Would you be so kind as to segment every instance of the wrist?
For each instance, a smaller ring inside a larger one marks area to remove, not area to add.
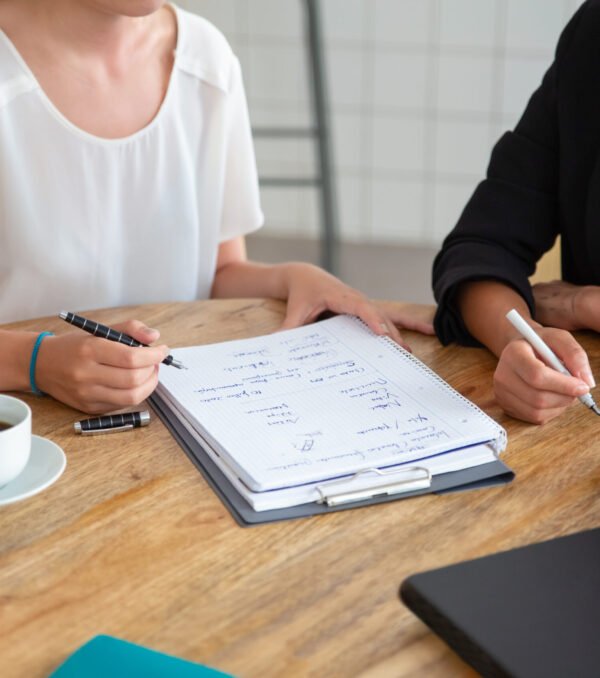
[[[277,298],[285,300],[289,298],[290,292],[294,283],[300,276],[308,274],[313,270],[323,272],[319,268],[311,264],[300,262],[287,262],[277,266],[280,279],[279,283],[280,293]]]
[[[0,371],[0,390],[13,391],[30,391],[29,371],[32,352],[38,333],[9,331],[1,331],[0,336],[2,351],[2,363]]]
[[[286,299],[286,289],[285,270],[286,264],[266,264],[249,261],[229,263],[219,268],[216,272],[211,291],[211,298],[259,298]]]
[[[44,331],[38,334],[34,343],[30,359],[29,370],[29,388],[34,394],[40,396],[45,395],[46,388],[45,387],[44,371],[41,365],[40,355],[42,352],[42,346],[46,344],[54,335],[52,332]],[[43,350],[44,355],[47,353]]]
[[[274,298],[285,301],[288,299],[294,275],[294,267],[291,261],[285,263],[273,265],[273,276]]]
[[[508,344],[520,336],[505,316],[513,308],[517,310],[527,323],[536,328],[539,324],[532,320],[528,307],[524,299],[512,288],[502,282],[489,280],[463,282],[458,291],[456,301],[466,327],[470,333],[474,337],[487,347],[498,358]]]
[[[536,308],[536,317],[543,326],[554,327],[571,331],[584,328],[589,326],[589,313],[598,289],[592,286],[579,286],[563,281],[554,281],[547,283],[537,283],[533,289]]]
[[[598,292],[599,288],[595,286],[587,285],[574,287],[574,290],[570,300],[570,312],[573,319],[573,330],[582,329],[586,329],[590,327],[589,319],[593,314],[593,308],[594,302],[597,307]]]

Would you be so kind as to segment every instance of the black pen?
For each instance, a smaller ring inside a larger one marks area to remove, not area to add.
[[[74,423],[75,432],[85,435],[92,435],[96,434],[117,432],[142,427],[148,425],[150,421],[150,415],[149,411],[136,411],[87,419]]]
[[[93,335],[133,347],[147,347],[148,345],[140,342],[125,333],[119,332],[106,326],[67,311],[60,311],[59,317],[69,323]],[[172,355],[168,355],[161,363],[173,366],[179,369],[186,369],[183,364],[175,359]]]

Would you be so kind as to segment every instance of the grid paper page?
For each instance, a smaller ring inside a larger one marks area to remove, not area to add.
[[[431,456],[466,446],[503,438],[503,430],[473,404],[463,398],[415,358],[388,339],[375,336],[359,319],[340,315],[317,324],[255,338],[173,350],[173,355],[189,369],[181,371],[161,366],[159,392],[197,428],[249,488],[255,492],[282,488],[343,476],[371,467],[382,468]]]

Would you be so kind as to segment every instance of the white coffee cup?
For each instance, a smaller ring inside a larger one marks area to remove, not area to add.
[[[29,459],[31,447],[31,421],[32,417],[31,410],[25,402],[13,397],[0,394],[0,488],[7,484],[18,476],[24,469]],[[5,423],[10,426],[4,428]]]

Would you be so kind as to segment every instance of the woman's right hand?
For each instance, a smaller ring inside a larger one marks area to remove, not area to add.
[[[41,344],[36,365],[36,384],[41,391],[83,412],[98,414],[139,404],[153,392],[158,382],[158,366],[168,354],[168,348],[164,345],[135,348],[80,332],[71,332],[67,334],[46,337]],[[148,328],[139,321],[131,320],[113,327],[127,334],[146,345],[159,339],[159,331]]]
[[[576,398],[586,393],[595,385],[586,353],[569,332],[561,329],[545,327],[535,327],[536,331],[565,365],[573,376],[568,376],[560,373],[547,365],[537,357],[531,345],[523,339],[516,338],[508,342],[501,354],[494,376],[494,388],[497,401],[508,415],[536,424],[542,424],[559,415],[574,402]]]

